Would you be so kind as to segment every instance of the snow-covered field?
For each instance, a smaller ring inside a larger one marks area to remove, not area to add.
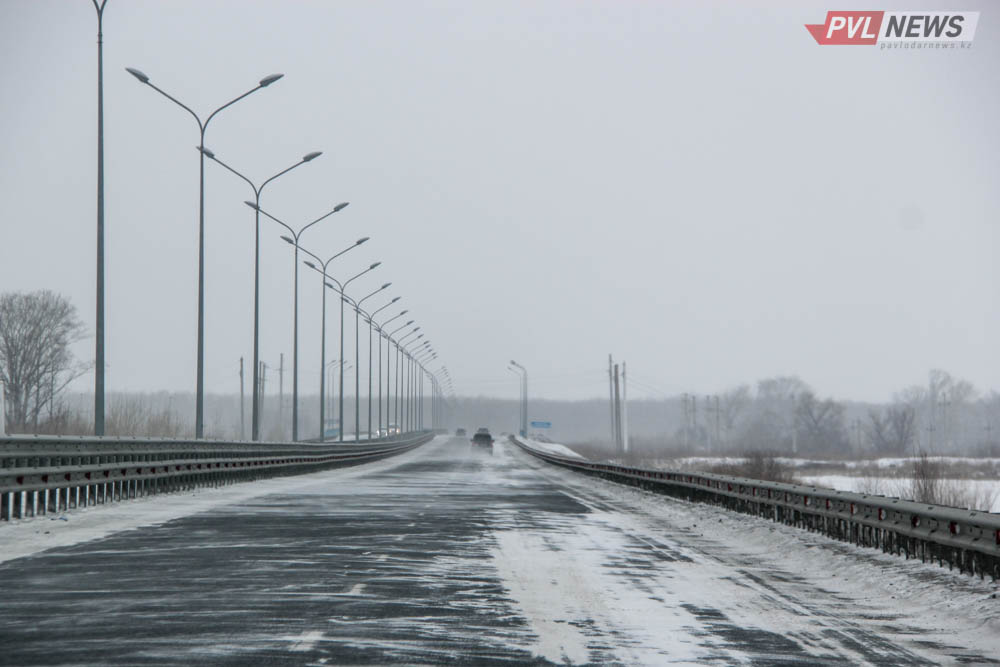
[[[862,477],[847,475],[802,476],[802,481],[806,484],[843,491],[870,493],[893,497],[905,496],[905,489],[909,488],[913,479],[906,477]],[[943,483],[952,484],[969,491],[972,496],[981,498],[992,496],[992,505],[989,511],[1000,514],[1000,480],[945,479]]]

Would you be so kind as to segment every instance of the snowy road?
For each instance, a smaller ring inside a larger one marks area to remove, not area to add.
[[[1000,663],[1000,601],[995,585],[714,508],[691,505],[552,468],[500,443],[493,457],[469,451],[468,442],[442,437],[407,455],[363,466],[69,514],[65,520],[42,518],[0,528],[0,577],[0,664],[421,664],[901,664]],[[124,530],[111,532],[101,517],[113,517]]]

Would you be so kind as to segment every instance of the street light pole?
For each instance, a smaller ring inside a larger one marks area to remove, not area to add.
[[[400,363],[405,352],[402,343],[408,337],[420,331],[421,327],[418,326],[408,333],[398,339],[396,343],[398,355],[397,360],[397,381],[398,385],[396,403],[396,423],[402,433],[403,425],[403,418],[405,414],[405,402],[408,396],[405,382],[408,378],[406,365],[404,364],[402,377],[399,370]],[[422,337],[422,333],[418,338]]]
[[[340,345],[341,359],[343,359],[343,305],[345,301],[352,303],[354,302],[346,295],[345,291],[350,283],[371,271],[381,265],[380,261],[372,264],[367,268],[344,282],[341,291],[341,334]],[[358,361],[357,322],[356,322],[356,359],[355,364],[356,386],[356,393],[355,397],[356,407],[356,443],[359,434],[358,429],[359,407],[359,382],[357,378],[359,370]],[[341,366],[340,381],[340,442],[343,442],[344,425],[343,412],[344,389],[343,384],[343,366]]]
[[[315,259],[320,264],[322,268],[309,261],[303,263],[319,273],[321,278],[322,305],[321,318],[321,369],[325,369],[326,363],[325,359],[326,303],[326,287],[342,292],[342,287],[337,280],[327,275],[326,271],[327,267],[333,260],[351,250],[368,241],[370,237],[363,237],[347,248],[341,251],[324,261],[304,247],[300,249]],[[320,373],[320,409],[319,413],[320,433],[320,442],[325,442],[325,372]],[[327,282],[327,278],[336,283],[337,287]]]
[[[126,68],[136,79],[152,88],[190,113],[198,123],[200,135],[199,202],[198,319],[197,346],[196,418],[195,423],[195,436],[197,440],[203,437],[204,429],[204,286],[205,224],[204,211],[205,187],[204,182],[205,152],[205,134],[209,123],[219,112],[260,89],[268,86],[283,77],[283,74],[272,74],[260,80],[257,86],[228,102],[209,114],[204,123],[193,110],[150,82],[149,77],[138,69]]]
[[[379,381],[378,418],[378,428],[379,432],[383,432],[382,407],[382,347],[381,342],[383,337],[387,338],[387,353],[388,351],[388,338],[385,333],[384,329],[385,325],[406,314],[409,310],[403,310],[398,314],[386,320],[380,325],[376,325],[379,335],[379,365],[378,369]],[[386,415],[388,415],[388,364],[387,362],[386,383]],[[384,434],[388,436],[388,429],[386,428]],[[399,296],[394,300],[399,300]]]
[[[406,358],[406,372],[407,376],[406,387],[406,395],[404,399],[404,405],[405,409],[404,416],[404,423],[406,424],[408,431],[412,422],[412,402],[414,394],[414,375],[413,358],[408,346],[403,346],[403,353]],[[425,335],[421,333],[408,344],[410,345],[416,344]],[[416,333],[421,327],[417,327],[411,333]],[[401,340],[406,339],[405,335]]]
[[[414,320],[410,320],[398,327],[387,336],[387,351],[389,343],[396,345],[397,350],[394,356],[396,364],[396,371],[394,377],[393,389],[395,390],[394,397],[393,410],[390,411],[388,392],[388,384],[389,370],[391,363],[387,359],[387,427],[391,425],[390,419],[395,418],[395,424],[398,431],[400,426],[398,419],[399,389],[399,342],[392,339],[396,333],[408,327],[414,323]]]
[[[371,337],[373,325],[379,332],[379,368],[378,372],[379,382],[379,396],[378,400],[379,416],[379,424],[377,430],[381,430],[381,342],[382,331],[380,327],[373,322],[374,316],[386,308],[399,301],[401,297],[394,297],[390,302],[372,312],[368,319],[369,325],[369,415],[368,420],[369,440],[371,440],[371,416],[372,418],[371,409],[372,383],[371,372]]]
[[[246,204],[284,227],[291,233],[293,237],[281,236],[283,240],[294,246],[294,261],[293,352],[293,373],[292,440],[297,441],[298,435],[298,306],[299,240],[301,236],[305,231],[331,215],[340,211],[348,206],[348,202],[343,202],[337,205],[333,209],[299,229],[297,233],[288,225],[262,209],[259,205],[246,200]]]
[[[95,412],[94,423],[96,436],[103,436],[105,432],[105,353],[104,280],[104,178],[103,93],[103,13],[107,0],[101,0],[99,5],[97,0],[92,0],[97,14],[98,30],[97,38],[98,50],[98,102],[97,106],[98,128],[97,184],[96,305],[95,348]]]
[[[204,155],[240,178],[250,186],[254,193],[255,199],[255,205],[254,280],[253,369],[254,378],[253,383],[251,440],[258,441],[260,428],[258,379],[259,365],[259,333],[260,311],[259,307],[260,281],[260,212],[259,208],[261,195],[264,187],[279,177],[302,165],[320,156],[322,152],[317,151],[306,154],[301,160],[267,179],[257,186],[247,177],[229,165],[221,161],[213,152],[206,148],[198,147]]]
[[[356,329],[355,333],[356,353],[356,357],[355,364],[358,370],[355,374],[356,382],[356,392],[355,409],[356,417],[355,426],[356,442],[360,442],[360,375],[359,352],[360,348],[359,343],[359,321],[361,309],[361,305],[368,299],[389,287],[392,283],[385,283],[380,287],[354,303],[356,315]],[[368,397],[369,405],[369,423],[368,427],[370,440],[370,424],[371,408],[370,404],[371,368],[371,328],[369,328],[369,393]],[[370,326],[370,316],[368,317]]]
[[[510,366],[505,367],[511,372],[518,376],[518,386],[519,390],[518,407],[518,430],[520,431],[521,426],[523,423],[523,409],[524,405],[523,398],[523,382],[521,374],[518,370]]]
[[[523,382],[523,391],[522,400],[523,408],[521,424],[522,436],[527,438],[528,414],[528,375],[526,369],[515,361],[511,360],[511,365],[520,370],[523,375],[522,384]]]

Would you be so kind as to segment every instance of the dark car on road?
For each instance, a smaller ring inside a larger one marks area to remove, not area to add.
[[[455,435],[458,437],[462,437],[466,436],[466,429],[462,428],[457,428],[456,431]]]
[[[480,428],[473,437],[471,442],[474,449],[480,449],[485,450],[492,454],[494,440],[487,428]]]

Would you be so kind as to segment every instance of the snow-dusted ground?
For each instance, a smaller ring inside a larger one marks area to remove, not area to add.
[[[778,462],[796,468],[839,466],[849,469],[872,467],[891,469],[901,469],[911,466],[915,459],[914,457],[894,457],[848,460],[815,459],[791,457],[775,457]],[[661,464],[679,467],[695,467],[709,465],[738,464],[744,461],[744,457],[734,456],[692,456],[664,460]],[[928,460],[948,465],[967,465],[974,468],[992,469],[1000,469],[1000,458],[983,458],[940,456],[929,456]]]

